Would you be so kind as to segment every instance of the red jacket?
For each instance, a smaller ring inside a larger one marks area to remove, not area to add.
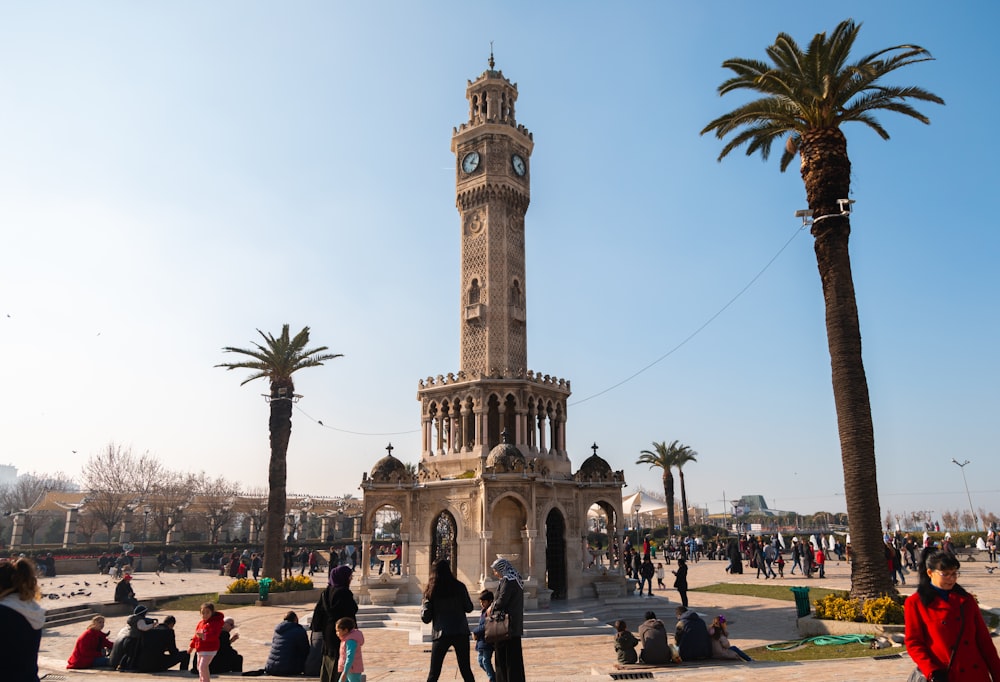
[[[959,614],[962,614],[961,638],[950,667],[949,679],[970,682],[1000,680],[1000,658],[974,598],[957,584],[946,600],[941,598],[937,590],[929,586],[922,586],[905,601],[905,643],[910,657],[928,680],[935,671],[948,669],[952,651],[959,637],[960,623]]]
[[[219,637],[223,626],[224,616],[222,612],[216,611],[207,622],[203,619],[198,621],[195,635],[192,639],[190,645],[196,652],[218,652],[220,645],[220,641]],[[199,633],[204,633],[204,638],[199,637]]]
[[[113,644],[102,631],[91,628],[87,628],[78,638],[66,665],[67,669],[84,669],[93,667],[95,659],[105,655],[101,648],[112,648]]]

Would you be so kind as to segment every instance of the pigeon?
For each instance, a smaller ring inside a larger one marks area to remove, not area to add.
[[[86,581],[83,582],[84,586],[88,586],[89,588],[90,584],[90,583]]]
[[[993,567],[987,566],[985,568],[989,574],[992,574],[997,567]]]

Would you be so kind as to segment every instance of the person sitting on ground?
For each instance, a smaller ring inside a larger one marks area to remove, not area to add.
[[[108,633],[102,632],[105,624],[105,617],[96,614],[91,620],[88,626],[76,641],[74,648],[67,662],[67,669],[85,669],[97,667],[106,667],[110,665],[109,653],[114,644],[108,639]]]
[[[135,669],[138,662],[138,656],[142,634],[156,626],[157,620],[147,617],[147,608],[142,605],[137,605],[119,633],[111,652],[110,661],[111,667],[122,671]]]
[[[298,623],[298,615],[293,611],[289,611],[281,622],[275,627],[270,651],[265,666],[265,670],[268,675],[283,676],[299,675],[303,673],[306,659],[310,648],[308,636],[305,629]]]
[[[725,616],[720,614],[716,617],[708,628],[713,659],[753,661],[744,651],[729,643],[728,636],[727,622]]]
[[[708,659],[712,656],[712,649],[706,623],[693,611],[689,610],[685,607],[681,606],[676,608],[677,622],[675,633],[675,641],[681,661],[688,661]]]
[[[639,626],[639,636],[642,646],[639,656],[641,662],[649,664],[665,664],[671,662],[671,655],[664,623],[658,619],[653,611],[647,611],[644,616],[646,620]]]
[[[122,578],[118,583],[115,590],[114,601],[118,603],[122,603],[127,604],[134,609],[139,604],[131,584],[132,577],[130,573],[125,573]]]
[[[614,624],[616,630],[615,641],[615,648],[618,663],[627,664],[635,664],[638,660],[638,656],[635,649],[639,641],[627,628],[625,620],[617,620]]]
[[[174,629],[176,624],[176,618],[169,614],[162,623],[142,633],[137,656],[136,671],[145,673],[166,671],[176,665],[182,670],[187,669],[189,660],[188,652],[178,650]]]
[[[239,639],[239,633],[233,633],[235,623],[233,618],[228,617],[223,620],[222,630],[219,636],[219,648],[217,654],[211,661],[209,667],[210,673],[215,674],[234,672],[242,672],[243,658],[233,647],[232,643]]]

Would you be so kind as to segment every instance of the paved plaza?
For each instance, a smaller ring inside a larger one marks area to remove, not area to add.
[[[823,682],[906,678],[913,664],[900,647],[884,651],[888,654],[903,652],[901,658],[881,660],[860,659],[795,663],[764,663],[710,662],[649,669],[656,679],[760,680],[762,675]],[[532,682],[560,682],[584,679],[608,679],[616,670],[611,627],[606,636],[549,637],[523,640],[527,679]],[[776,642],[798,639],[793,601],[760,600],[748,597],[689,592],[689,605],[707,619],[723,612],[729,621],[732,643],[745,649]],[[367,681],[391,680],[401,682],[425,680],[429,661],[429,645],[409,645],[406,631],[378,628],[366,629],[364,653]],[[86,626],[83,622],[46,629],[39,656],[40,675],[50,674],[49,680],[74,680],[98,682],[156,678],[197,679],[188,672],[172,671],[153,675],[92,670],[72,671],[64,669],[76,639]],[[240,637],[234,646],[244,657],[244,670],[263,668],[274,627],[291,608],[304,617],[311,614],[312,603],[282,607],[220,607],[235,619]],[[205,593],[224,590],[230,579],[208,570],[187,574],[138,573],[132,583],[140,600],[158,596]],[[84,580],[92,596],[46,600],[46,606],[64,606],[73,601],[111,601],[114,583],[95,575],[68,575],[42,581],[44,593],[67,593],[84,588]],[[990,575],[982,562],[963,563],[961,584],[977,596],[984,607],[1000,606],[1000,571]],[[690,564],[689,581],[692,588],[719,582],[757,583],[754,570],[732,577],[724,572],[724,561],[702,561]],[[787,586],[819,586],[845,590],[849,587],[849,568],[844,562],[830,561],[827,565],[827,579],[806,579],[799,574],[772,581]],[[661,617],[671,632],[677,600],[676,590],[654,591],[654,597],[633,597]],[[151,614],[161,620],[170,613],[176,616],[178,646],[184,648],[194,630],[198,613],[155,610]],[[448,657],[440,679],[460,680],[453,656]],[[106,624],[113,637],[125,622],[125,617],[111,617]],[[486,680],[485,674],[476,667],[473,655],[473,666],[477,680]],[[910,583],[902,588],[907,595],[915,587]],[[628,622],[631,631],[637,631],[639,623]],[[220,680],[238,675],[219,675]]]

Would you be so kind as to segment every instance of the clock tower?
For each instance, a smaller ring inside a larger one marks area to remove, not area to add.
[[[525,216],[530,200],[529,160],[533,147],[532,134],[515,120],[515,106],[518,88],[495,69],[492,54],[488,69],[477,79],[468,83],[466,94],[469,104],[469,120],[454,131],[450,148],[456,156],[456,204],[460,215],[461,237],[461,341],[460,370],[472,374],[524,373],[527,369],[525,258]]]

